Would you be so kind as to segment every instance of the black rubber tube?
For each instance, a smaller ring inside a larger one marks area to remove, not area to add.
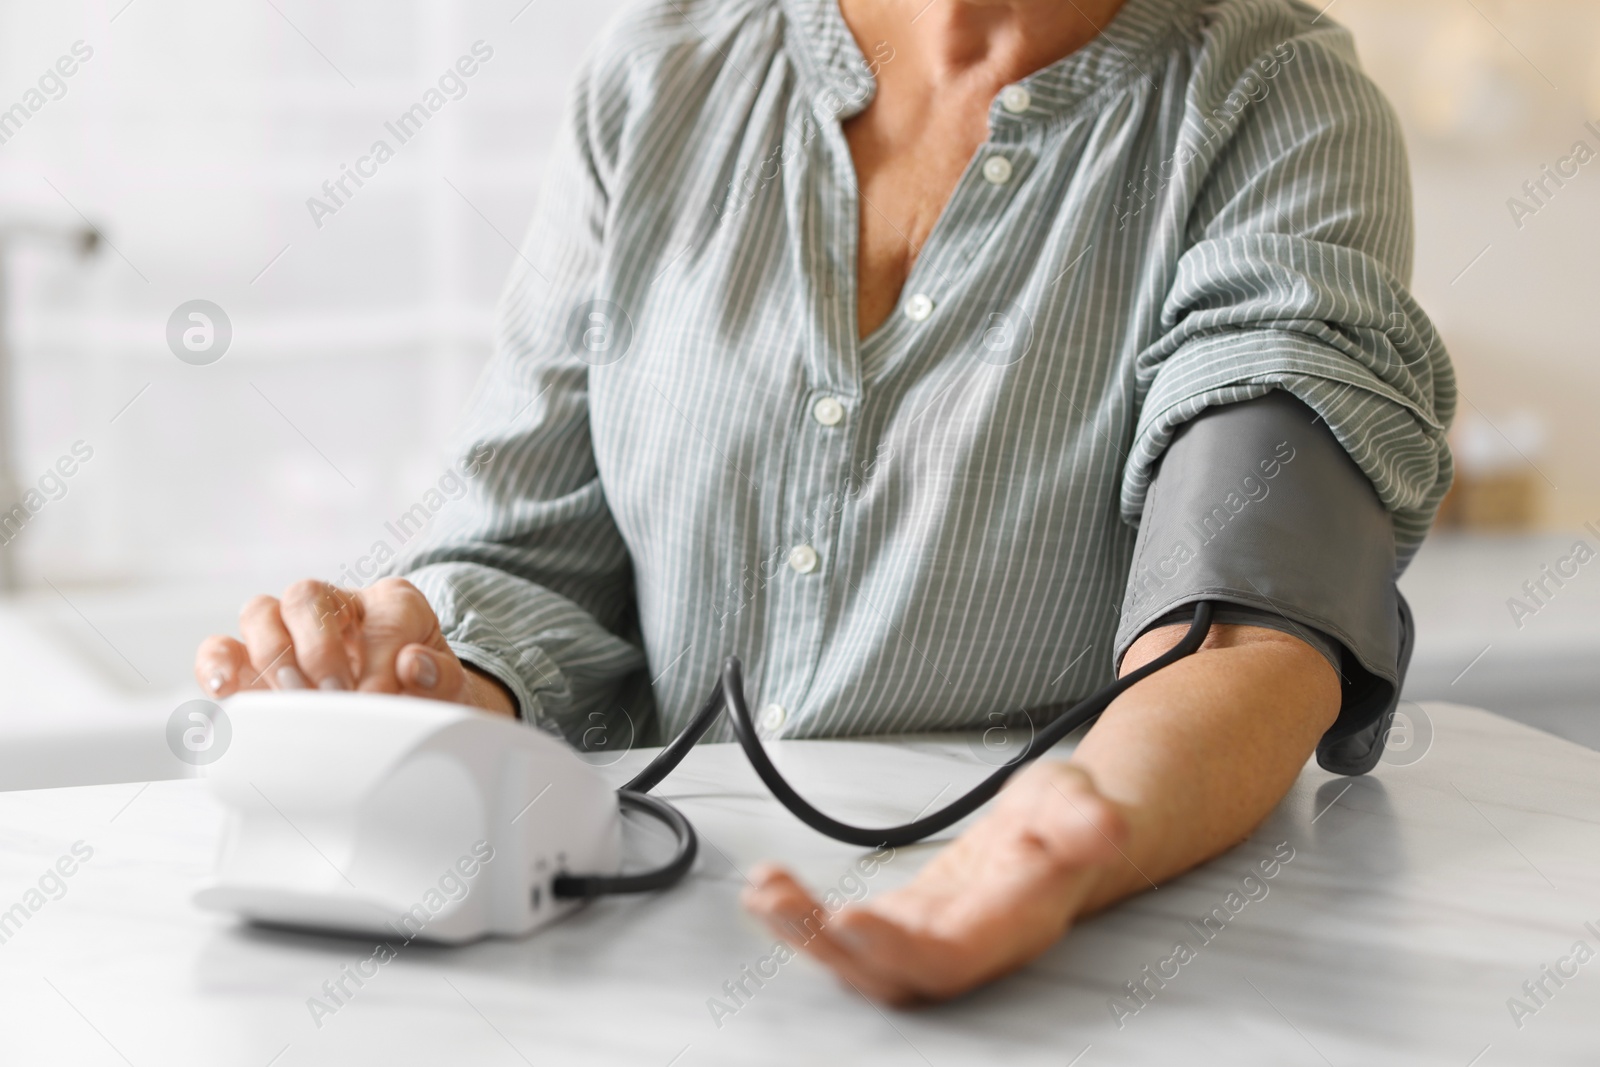
[[[552,880],[551,893],[558,898],[568,899],[653,891],[668,888],[681,880],[691,867],[698,850],[697,835],[685,816],[669,802],[640,793],[618,790],[619,806],[643,812],[667,825],[678,841],[674,857],[665,865],[653,870],[631,875],[576,875],[561,873]]]
[[[707,699],[691,721],[670,744],[663,749],[638,775],[619,788],[621,792],[648,793],[677,766],[724,710],[723,681],[720,677]]]
[[[741,665],[736,657],[729,657],[720,686],[727,698],[737,738],[759,776],[776,797],[793,815],[816,831],[840,841],[865,847],[904,847],[955,824],[993,798],[1016,771],[1045,752],[1079,726],[1102,713],[1108,705],[1134,684],[1199,649],[1209,628],[1213,608],[1209,602],[1201,602],[1185,637],[1167,653],[1099,690],[1036,733],[1028,747],[965,794],[934,813],[905,824],[882,828],[863,828],[840,822],[812,806],[787,783],[765,752],[743,697]]]
[[[834,839],[863,847],[904,847],[949,827],[991,800],[1017,770],[1038,757],[1083,724],[1098,716],[1121,694],[1150,675],[1199,650],[1209,630],[1214,606],[1209,602],[1199,602],[1186,635],[1168,652],[1102,688],[1036,733],[1026,749],[959,798],[934,813],[895,827],[866,828],[840,822],[811,805],[790,786],[765,752],[744,696],[741,662],[730,656],[712,693],[683,731],[638,774],[619,790],[619,802],[652,815],[668,825],[679,839],[679,850],[670,863],[656,870],[634,875],[558,875],[553,884],[554,895],[567,898],[647,891],[669,887],[688,873],[697,849],[697,838],[687,819],[669,803],[643,795],[671,773],[724,709],[730,714],[736,738],[759,776],[783,806],[810,828]]]

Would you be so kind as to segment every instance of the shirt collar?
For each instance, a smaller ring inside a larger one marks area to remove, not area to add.
[[[1011,115],[996,107],[994,118],[1025,121],[1064,112],[1094,91],[1120,77],[1154,78],[1158,49],[1174,34],[1189,29],[1201,0],[1128,0],[1098,35],[1076,51],[1015,83],[1028,90],[1031,105],[1021,114]],[[807,89],[818,107],[843,121],[865,109],[876,91],[873,69],[857,45],[839,9],[838,0],[781,0],[792,31],[789,49],[798,60]]]

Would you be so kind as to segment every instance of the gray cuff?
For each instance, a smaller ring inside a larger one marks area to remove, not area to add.
[[[1395,585],[1396,555],[1392,520],[1370,483],[1311,409],[1287,393],[1276,391],[1250,401],[1210,408],[1181,428],[1162,457],[1146,501],[1115,644],[1116,664],[1138,636],[1185,606],[1212,600],[1220,612],[1238,608],[1258,614],[1233,620],[1293,632],[1328,656],[1342,678],[1342,712],[1317,753],[1325,768],[1341,770],[1376,757],[1382,746],[1353,760],[1333,756],[1332,746],[1359,733],[1364,738],[1395,704],[1403,667],[1401,606]]]

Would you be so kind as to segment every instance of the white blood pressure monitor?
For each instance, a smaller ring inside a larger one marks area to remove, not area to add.
[[[406,697],[304,690],[243,692],[224,704],[232,734],[227,752],[203,772],[229,813],[214,883],[197,892],[196,904],[265,923],[456,944],[487,935],[522,935],[558,918],[580,901],[555,898],[550,881],[561,870],[616,872],[620,853],[619,801],[611,786],[559,739],[519,722],[453,704]]]

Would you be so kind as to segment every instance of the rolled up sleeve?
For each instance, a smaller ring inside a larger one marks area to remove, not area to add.
[[[1310,33],[1295,40],[1293,55],[1220,136],[1198,119],[1210,102],[1197,98],[1177,152],[1193,203],[1186,243],[1160,311],[1160,336],[1138,355],[1135,374],[1142,407],[1119,498],[1124,519],[1137,523],[1155,465],[1179,427],[1208,407],[1251,399],[1278,388],[1297,397],[1319,416],[1372,485],[1393,518],[1397,565],[1402,570],[1421,542],[1452,479],[1446,435],[1457,398],[1448,355],[1434,327],[1407,290],[1411,265],[1412,219],[1407,165],[1396,119],[1377,89],[1361,74],[1342,34]]]

